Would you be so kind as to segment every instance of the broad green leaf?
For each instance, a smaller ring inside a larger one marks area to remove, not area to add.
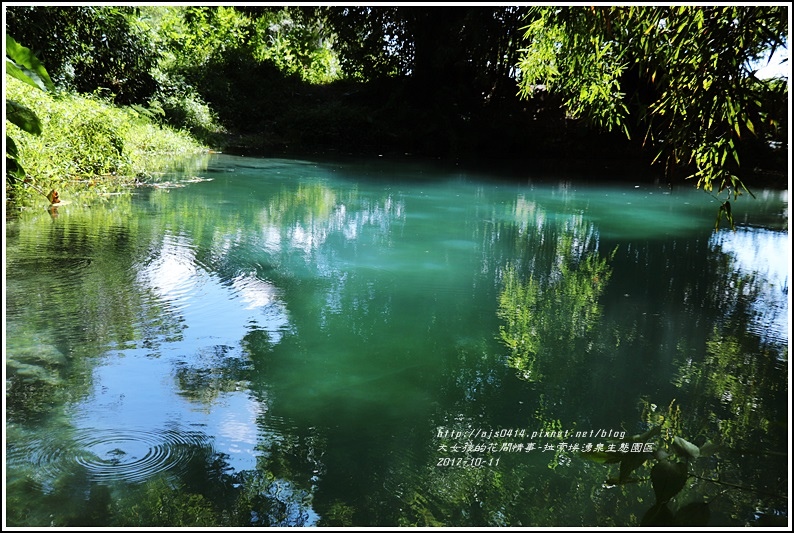
[[[28,108],[10,100],[6,100],[6,119],[24,131],[36,135],[40,135],[42,131],[41,123],[36,114]]]
[[[684,488],[687,478],[687,469],[686,464],[682,462],[672,463],[668,461],[660,461],[651,469],[651,479],[656,499],[658,503],[664,503],[668,501],[676,495]]]
[[[20,80],[46,91],[55,91],[55,87],[46,70],[36,56],[27,48],[17,43],[10,35],[6,34],[6,51],[7,59],[6,64],[8,73]]]
[[[27,73],[21,69],[15,64],[12,61],[6,60],[6,72],[13,77],[29,85],[42,90],[46,90],[46,87],[40,77],[36,73],[30,72]]]
[[[7,135],[6,138],[6,153],[15,159],[19,157],[17,148],[15,143],[11,137]]]
[[[703,527],[707,526],[710,518],[710,510],[707,502],[691,502],[678,510],[674,515],[671,526],[698,526]]]
[[[18,181],[22,181],[25,179],[26,173],[23,167],[19,163],[16,159],[6,156],[6,176],[9,177],[11,182]]]
[[[678,454],[686,457],[691,459],[695,459],[700,456],[700,451],[697,446],[682,438],[676,436],[673,442],[673,446],[675,450]],[[730,214],[730,208],[728,203],[727,213]]]

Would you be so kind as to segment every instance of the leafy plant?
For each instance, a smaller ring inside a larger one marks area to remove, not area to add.
[[[31,50],[17,43],[10,35],[6,34],[6,73],[31,86],[44,91],[55,91],[55,87],[45,68]],[[32,110],[16,101],[6,99],[6,119],[24,131],[33,135],[40,135],[42,131],[42,125],[36,113]],[[6,160],[6,179],[12,183],[25,180],[25,171],[20,162],[19,152],[12,137],[7,135]]]
[[[571,7],[542,6],[532,8],[525,36],[527,46],[519,63],[521,92],[526,98],[546,91],[561,95],[570,114],[608,130],[623,130],[626,135],[644,139],[643,144],[658,149],[656,160],[665,162],[668,177],[678,165],[692,170],[690,175],[707,193],[715,189],[735,199],[744,192],[752,194],[738,175],[741,148],[776,122],[776,113],[770,106],[781,85],[757,78],[752,63],[784,46],[788,26],[783,8],[774,6],[656,7],[647,6]],[[729,204],[722,203],[718,219],[724,214],[733,227]]]
[[[655,500],[653,505],[644,512],[639,525],[646,527],[665,527],[708,526],[711,516],[711,504],[721,493],[707,501],[698,497],[688,500],[684,495],[695,492],[684,490],[700,482],[712,484],[730,490],[738,490],[774,496],[749,486],[743,486],[720,479],[718,465],[713,464],[713,456],[728,449],[708,439],[698,445],[681,436],[681,412],[674,399],[665,413],[656,412],[656,406],[652,404],[643,415],[644,421],[652,426],[644,433],[619,440],[610,441],[616,451],[590,451],[579,454],[584,458],[602,464],[618,464],[618,475],[607,479],[605,483],[610,486],[650,482]],[[638,477],[635,473],[643,468],[650,473],[647,477]],[[717,470],[716,475],[706,474],[710,470]]]
[[[19,80],[6,76],[6,97],[34,110],[44,126],[40,135],[25,135],[15,140],[19,156],[24,158],[24,181],[9,179],[8,195],[16,207],[25,208],[33,203],[34,194],[43,194],[55,187],[63,199],[78,194],[82,200],[89,200],[99,195],[118,191],[153,172],[159,172],[183,164],[185,159],[207,150],[184,132],[154,122],[145,114],[130,107],[119,107],[100,97],[61,93],[54,99],[52,93],[35,89]]]
[[[607,485],[618,485],[648,481],[633,476],[634,472],[648,462],[654,463],[650,470],[650,480],[655,498],[655,504],[647,510],[641,519],[640,525],[650,527],[679,526],[708,526],[710,511],[707,502],[693,501],[682,505],[677,499],[692,475],[689,471],[690,462],[714,452],[716,446],[709,442],[700,447],[678,436],[674,436],[669,447],[665,447],[664,443],[662,425],[655,425],[644,433],[630,437],[621,441],[613,441],[613,445],[625,450],[616,452],[598,451],[583,452],[581,456],[599,463],[619,465],[618,477],[611,477],[606,480]],[[640,451],[631,451],[634,446]]]
[[[710,510],[707,502],[701,501],[693,501],[683,505],[679,505],[673,511],[672,502],[685,487],[690,476],[689,469],[690,462],[713,451],[717,447],[709,442],[699,447],[677,435],[673,440],[672,447],[673,453],[663,450],[657,450],[653,457],[656,463],[652,468],[650,475],[656,502],[645,514],[640,521],[642,526],[707,526],[710,518]]]

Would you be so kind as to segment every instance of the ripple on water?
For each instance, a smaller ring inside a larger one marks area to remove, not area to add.
[[[7,460],[9,468],[22,467],[26,462],[36,470],[38,478],[44,483],[56,480],[60,475],[84,471],[91,481],[102,483],[119,482],[140,483],[157,474],[167,471],[177,473],[184,472],[191,459],[199,455],[210,446],[205,435],[198,432],[185,432],[173,430],[155,431],[127,429],[81,429],[69,433],[68,439],[56,433],[47,438],[33,438],[24,442],[16,442],[8,447]]]

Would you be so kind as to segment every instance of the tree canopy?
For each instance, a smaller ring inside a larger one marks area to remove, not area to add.
[[[632,6],[568,7],[540,6],[531,8],[525,35],[527,46],[519,63],[521,93],[529,98],[542,89],[563,95],[568,112],[606,129],[622,129],[627,136],[642,136],[647,144],[659,148],[657,158],[665,161],[669,171],[677,164],[695,167],[691,175],[706,191],[727,189],[735,197],[747,188],[737,176],[740,159],[740,142],[753,135],[766,139],[785,125],[773,107],[788,95],[785,83],[757,79],[754,63],[784,46],[788,31],[787,10],[782,6]]]
[[[249,5],[245,6],[12,6],[7,9],[7,33],[38,56],[59,88],[107,96],[116,103],[149,110],[152,117],[206,138],[222,130],[254,137],[266,147],[406,152],[437,156],[485,155],[525,158],[643,158],[649,150],[672,177],[684,169],[705,191],[727,192],[721,215],[730,215],[729,197],[748,191],[743,175],[777,154],[774,164],[782,168],[787,145],[787,80],[762,80],[755,75],[756,62],[787,43],[787,8],[778,5],[690,6],[285,6]]]
[[[90,93],[100,88],[115,96],[115,101],[121,104],[139,103],[151,97],[156,88],[151,72],[156,65],[158,56],[150,36],[135,20],[139,12],[130,7],[62,6],[15,6],[7,10],[7,32],[19,42],[30,48],[46,66],[58,88]]]

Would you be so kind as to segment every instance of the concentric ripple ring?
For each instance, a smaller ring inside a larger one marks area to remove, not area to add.
[[[15,459],[20,460],[23,456],[36,467],[40,476],[53,479],[62,474],[83,471],[93,482],[106,483],[121,481],[133,483],[140,483],[156,474],[167,471],[179,472],[185,469],[190,460],[205,451],[209,444],[205,435],[197,432],[184,432],[172,430],[156,431],[124,429],[81,429],[69,433],[67,438],[31,441],[16,447]]]

